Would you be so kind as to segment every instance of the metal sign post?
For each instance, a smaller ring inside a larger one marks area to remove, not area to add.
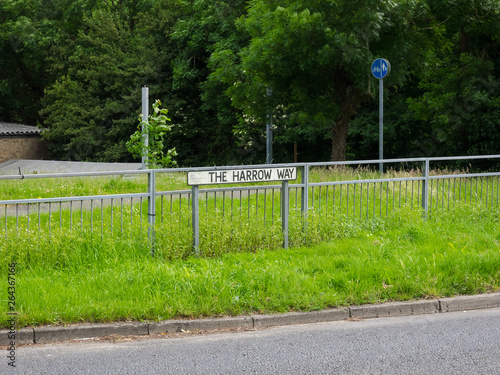
[[[142,122],[143,120],[142,131],[144,138],[145,136],[144,145],[145,149],[143,150],[142,163],[142,169],[147,169],[147,165],[148,163],[147,158],[145,155],[147,151],[148,145],[148,134],[144,135],[145,130],[144,127],[144,122],[148,124],[149,110],[149,88],[147,87],[143,87],[142,90]]]
[[[297,167],[258,168],[236,169],[220,169],[197,171],[187,171],[187,184],[192,187],[192,220],[193,246],[195,254],[199,256],[200,250],[200,237],[199,233],[200,229],[199,220],[199,185],[214,185],[231,183],[234,184],[276,181],[282,181],[281,196],[281,211],[283,242],[283,248],[288,248],[289,244],[288,236],[289,232],[289,181],[297,179]]]
[[[375,78],[379,79],[379,159],[380,161],[379,166],[379,170],[382,174],[384,169],[383,166],[383,108],[383,78],[389,74],[390,70],[390,64],[388,60],[379,58],[372,63],[371,69],[372,73]]]

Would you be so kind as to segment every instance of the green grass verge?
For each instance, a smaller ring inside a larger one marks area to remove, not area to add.
[[[143,174],[138,174],[134,175],[101,176],[89,177],[62,177],[38,179],[8,180],[0,180],[0,200],[47,198],[81,196],[113,194],[128,193],[142,193],[147,192],[148,186],[147,175]],[[188,189],[186,173],[173,173],[161,173],[157,174],[156,186],[158,191],[165,190],[169,190]]]
[[[246,227],[242,241],[254,239],[257,245],[252,250],[242,252],[237,248],[204,254],[199,258],[162,252],[162,245],[178,235],[158,234],[157,256],[152,258],[143,234],[125,233],[103,241],[98,233],[74,232],[58,235],[56,228],[48,246],[16,246],[14,242],[4,243],[0,257],[0,327],[7,327],[8,290],[7,275],[9,262],[16,261],[16,305],[19,327],[34,325],[135,320],[152,320],[295,311],[306,311],[347,305],[492,292],[500,289],[500,210],[460,203],[447,212],[435,213],[429,220],[423,220],[418,210],[399,209],[382,218],[374,217],[364,219],[342,216],[327,218],[311,213],[305,237],[308,246],[284,250],[279,248],[279,236],[270,235],[268,250],[256,251],[261,243],[254,238],[263,231]],[[299,225],[291,223],[292,237],[302,230]],[[224,233],[223,226],[234,227],[227,219],[225,224],[214,229]],[[175,246],[181,253],[188,244]]]

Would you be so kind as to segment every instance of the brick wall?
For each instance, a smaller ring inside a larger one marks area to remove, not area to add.
[[[0,136],[0,163],[13,159],[39,160],[47,158],[47,150],[45,145],[39,136]]]

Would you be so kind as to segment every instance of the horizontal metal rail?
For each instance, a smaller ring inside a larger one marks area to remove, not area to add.
[[[78,172],[42,174],[30,174],[8,175],[0,175],[0,180],[4,180],[13,179],[17,180],[21,179],[34,179],[55,178],[78,177],[93,177],[100,176],[121,175],[144,174],[149,174],[152,170],[131,170],[127,171],[112,171],[90,172]]]
[[[434,180],[441,179],[466,178],[470,178],[485,177],[500,176],[500,172],[492,172],[488,173],[479,173],[463,174],[443,175],[432,175],[427,178]]]
[[[149,195],[146,193],[131,193],[127,194],[102,195],[88,196],[61,197],[51,198],[24,199],[16,200],[0,200],[0,205],[28,204],[47,203],[53,203],[64,202],[77,201],[100,200],[104,200],[125,198],[141,198],[139,197],[147,198]]]
[[[375,164],[379,164],[381,161],[385,164],[398,163],[402,163],[425,162],[427,159],[429,162],[438,161],[470,160],[495,159],[500,158],[500,155],[481,155],[479,156],[467,156],[445,157],[416,158],[396,159],[386,159],[382,160],[378,159],[364,160],[349,161],[327,162],[319,162],[307,163],[308,166],[320,166],[343,165],[352,165]],[[294,164],[289,164],[289,166],[296,165]]]
[[[376,179],[354,180],[338,181],[311,183],[307,184],[310,186],[323,186],[342,185],[365,184],[372,183],[387,182],[410,181],[422,181],[426,179],[423,177],[409,177],[407,178],[396,178]]]

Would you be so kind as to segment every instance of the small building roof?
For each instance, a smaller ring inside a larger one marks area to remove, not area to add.
[[[30,135],[39,135],[43,130],[35,126],[29,126],[29,125],[9,123],[0,121],[0,136],[5,136],[5,135],[9,136]]]

